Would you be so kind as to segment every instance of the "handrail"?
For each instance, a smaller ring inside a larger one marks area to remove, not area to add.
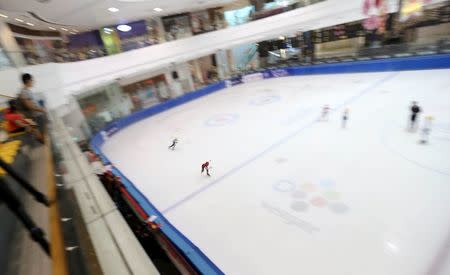
[[[100,182],[97,176],[91,169],[89,164],[77,145],[72,139],[67,130],[61,118],[57,117],[55,113],[50,112],[49,114],[53,123],[52,132],[57,143],[62,145],[60,148],[60,153],[66,164],[66,172],[64,176],[64,181],[66,186],[74,191],[75,196],[80,207],[80,211],[93,245],[100,267],[104,273],[110,275],[121,274],[160,274],[119,212],[116,206]],[[103,252],[108,250],[108,254]]]

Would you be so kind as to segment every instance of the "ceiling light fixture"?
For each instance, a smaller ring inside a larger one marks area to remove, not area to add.
[[[104,28],[102,29],[106,32],[113,32],[114,30],[110,28]]]
[[[0,12],[0,17],[7,18],[8,18],[8,16],[4,14],[1,14]]]
[[[154,8],[153,10],[156,12],[161,12],[164,10],[161,8]]]
[[[22,22],[23,24],[24,20],[17,18],[15,18],[16,21],[21,22]]]
[[[52,30],[56,30],[56,28],[49,26],[48,28]]]
[[[131,30],[132,28],[131,26],[124,24],[120,25],[119,26],[118,24],[117,29],[122,32],[127,32]]]
[[[25,23],[30,26],[34,26],[34,24],[29,22]]]
[[[113,13],[120,11],[118,10],[120,9],[113,7],[111,7],[107,9],[109,11]]]
[[[65,28],[61,28],[62,29],[60,30],[67,31],[69,30]]]

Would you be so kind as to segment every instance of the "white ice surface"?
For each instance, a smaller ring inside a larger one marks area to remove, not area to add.
[[[273,79],[232,87],[175,108],[128,127],[111,138],[103,147],[105,154],[169,220],[227,274],[376,275],[404,275],[427,274],[449,266],[448,254],[450,227],[450,70],[418,71],[305,76]],[[410,102],[417,100],[422,109],[420,123],[427,114],[434,117],[429,145],[418,145],[419,134],[406,131]],[[329,104],[332,109],[329,122],[316,121],[324,104]],[[351,110],[347,129],[340,129],[341,115],[345,107]],[[200,174],[200,165],[211,159],[212,178]],[[180,140],[175,152],[167,149],[174,137]]]

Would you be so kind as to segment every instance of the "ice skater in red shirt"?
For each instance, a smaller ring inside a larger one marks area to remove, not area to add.
[[[210,176],[209,171],[209,166],[210,162],[209,164],[210,161],[208,161],[202,164],[202,168],[201,173],[203,173],[206,169],[206,173],[209,177]]]

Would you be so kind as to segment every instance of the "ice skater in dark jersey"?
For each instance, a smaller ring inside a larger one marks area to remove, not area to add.
[[[167,148],[174,150],[176,146],[177,142],[178,144],[178,140],[176,137],[172,142],[172,144]]]
[[[410,125],[410,131],[415,131],[417,123],[417,117],[420,112],[421,112],[421,108],[416,104],[418,103],[414,101],[413,103],[412,101],[412,105],[410,109],[411,110]]]
[[[349,116],[349,110],[347,107],[344,111],[342,118],[342,128],[346,128],[347,123]]]
[[[209,176],[210,176],[209,171],[209,166],[210,162],[208,161],[202,164],[201,174],[202,173],[206,170],[206,174]]]

